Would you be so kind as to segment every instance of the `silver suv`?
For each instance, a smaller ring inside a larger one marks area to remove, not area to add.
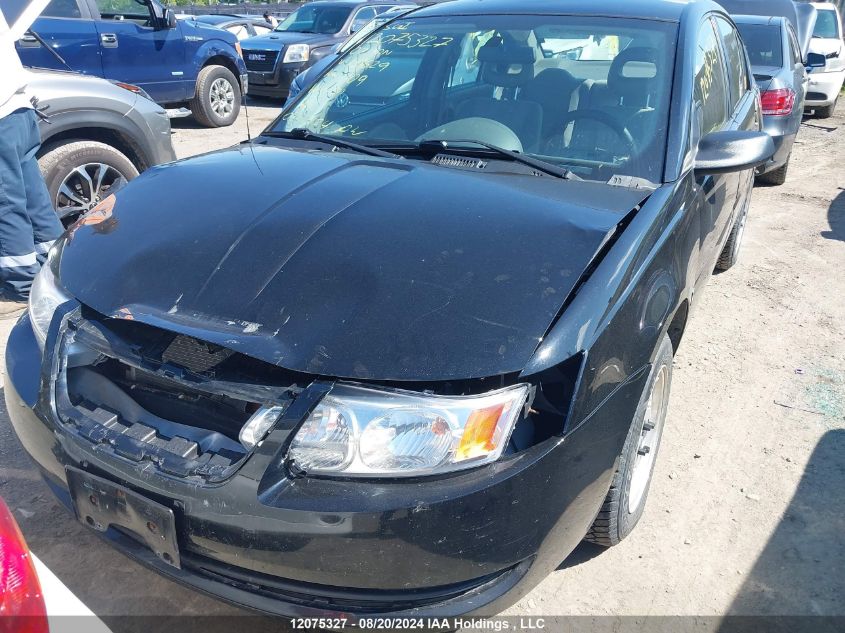
[[[115,83],[99,78],[68,72],[33,69],[34,78],[28,85],[27,92],[37,99],[37,109],[43,116],[41,123],[42,147],[38,155],[40,167],[59,217],[67,225],[102,199],[149,167],[176,159],[171,140],[170,121],[164,109],[146,97],[142,90],[128,84]]]

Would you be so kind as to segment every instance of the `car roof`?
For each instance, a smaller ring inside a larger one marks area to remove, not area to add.
[[[694,4],[704,10],[718,10],[722,8],[714,2],[691,0],[607,0],[600,2],[589,3],[582,0],[521,0],[517,3],[513,0],[452,0],[454,1],[435,4],[422,9],[417,15],[460,15],[507,14],[576,15],[633,18],[680,22],[688,8]]]
[[[217,14],[213,15],[208,14],[204,15],[190,16],[193,20],[211,24],[216,24],[247,19],[240,16],[227,14]]]
[[[731,16],[735,23],[740,24],[776,25],[781,25],[788,20],[781,16],[770,16],[748,15],[733,15]]]
[[[397,0],[315,0],[301,6],[310,6],[314,5],[321,6],[344,6],[353,7],[361,5],[398,4]]]

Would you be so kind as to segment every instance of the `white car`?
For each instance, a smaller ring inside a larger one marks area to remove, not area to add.
[[[812,69],[805,105],[806,110],[815,110],[816,117],[825,118],[832,116],[845,80],[845,46],[843,42],[841,17],[835,4],[824,2],[813,2],[812,5],[819,11],[810,47],[810,52],[825,55],[826,63],[824,67]]]

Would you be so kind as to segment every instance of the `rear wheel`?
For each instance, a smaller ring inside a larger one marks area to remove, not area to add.
[[[239,85],[237,80],[230,70],[222,66],[211,65],[203,68],[200,72],[197,80],[195,97],[190,101],[190,108],[196,120],[202,125],[209,127],[221,127],[231,125],[238,117],[242,97]]]
[[[786,180],[789,164],[789,157],[786,163],[779,168],[770,172],[761,175],[756,178],[758,182],[770,185],[778,186],[784,184]]]
[[[621,455],[620,460],[605,501],[585,539],[596,544],[608,547],[618,544],[632,532],[642,515],[645,505],[667,413],[672,373],[673,349],[669,337],[665,335],[661,342]]]
[[[48,150],[39,160],[40,169],[57,213],[66,227],[82,214],[95,206],[98,202],[117,190],[139,174],[138,169],[125,155],[110,145],[94,141],[73,141]]]

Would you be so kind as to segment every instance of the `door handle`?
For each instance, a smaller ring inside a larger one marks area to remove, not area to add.
[[[40,44],[36,38],[28,32],[21,37],[18,41],[21,47],[26,47],[31,48],[40,46]]]
[[[118,48],[118,38],[116,34],[110,33],[103,33],[100,37],[101,43],[103,47],[110,48]]]

